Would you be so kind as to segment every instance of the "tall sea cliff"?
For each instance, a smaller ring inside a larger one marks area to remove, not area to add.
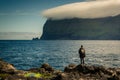
[[[48,19],[44,25],[43,29],[43,33],[41,37],[41,40],[120,40],[120,15],[117,16],[101,18],[89,19],[78,18],[68,19],[56,20]]]

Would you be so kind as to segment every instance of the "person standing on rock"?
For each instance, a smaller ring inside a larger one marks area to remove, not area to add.
[[[83,45],[81,45],[81,47],[78,52],[79,52],[79,56],[80,58],[81,64],[84,64],[85,52],[85,48],[84,50]]]

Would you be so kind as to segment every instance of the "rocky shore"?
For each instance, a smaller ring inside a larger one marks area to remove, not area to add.
[[[48,64],[47,63],[42,65],[38,68],[32,68],[28,70],[24,71],[26,70],[18,70],[11,64],[4,61],[0,59],[0,80],[120,80],[120,68],[107,68],[103,66],[99,66],[87,65],[80,65],[70,64],[64,68],[64,71],[56,70],[54,69]]]

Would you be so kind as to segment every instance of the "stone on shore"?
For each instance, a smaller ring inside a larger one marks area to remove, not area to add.
[[[6,62],[0,59],[0,73],[11,73],[11,74],[15,72],[16,70],[16,69],[13,65]]]
[[[83,65],[76,65],[78,66],[71,64],[73,65],[67,65],[69,66],[65,67],[64,72],[58,75],[54,80],[120,80],[120,68],[106,68],[102,66],[97,66]]]
[[[46,63],[42,65],[40,66],[42,67],[36,68],[32,68],[28,70],[24,71],[23,70],[19,70],[15,69],[15,67],[13,65],[6,62],[0,59],[0,80],[120,80],[120,68],[107,68],[103,66],[99,66],[87,65],[83,65],[69,64],[69,65],[65,67],[64,71],[56,70],[51,67],[48,63]]]

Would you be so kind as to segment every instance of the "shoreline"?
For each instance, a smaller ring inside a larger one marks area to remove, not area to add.
[[[103,66],[101,66],[87,65],[88,64],[83,65],[79,64],[79,65],[74,64],[70,64],[64,68],[64,71],[57,70],[52,67],[47,63],[41,65],[41,67],[36,68],[32,68],[28,70],[18,70],[11,64],[2,60],[1,58],[0,61],[0,80],[120,80],[120,67],[118,68],[107,68]]]

